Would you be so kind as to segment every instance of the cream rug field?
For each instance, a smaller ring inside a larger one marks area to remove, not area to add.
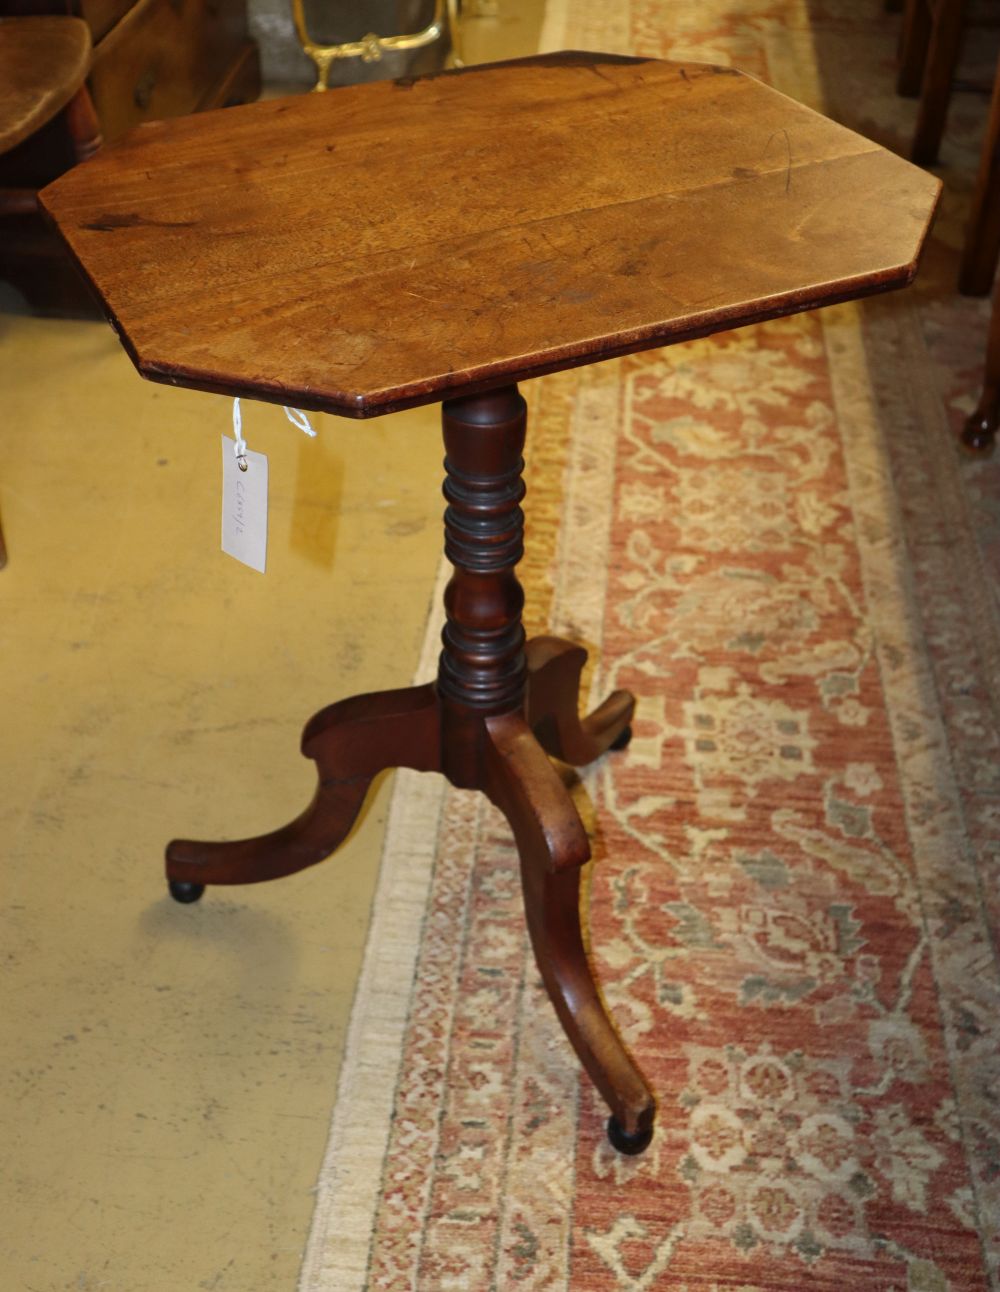
[[[962,206],[961,182],[946,205],[920,287],[903,296],[806,315],[529,384],[528,557],[521,569],[531,628],[574,636],[592,650],[594,696],[627,685],[641,697],[632,745],[586,774],[576,793],[596,846],[585,895],[594,963],[613,1017],[660,1100],[657,1137],[642,1158],[619,1158],[604,1139],[605,1110],[583,1077],[540,988],[523,924],[515,852],[503,821],[479,798],[414,774],[398,773],[369,940],[302,1277],[300,1292],[720,1289],[946,1292],[1000,1287],[1000,977],[997,972],[999,639],[993,563],[1000,553],[998,467],[959,459],[952,430],[973,402],[985,306],[954,300],[952,285]],[[549,8],[545,48],[586,48],[734,64],[902,149],[913,111],[892,94],[895,20],[862,0],[559,0]],[[974,112],[961,109],[948,158],[958,177],[974,151]],[[430,625],[420,680],[433,674],[438,625]]]

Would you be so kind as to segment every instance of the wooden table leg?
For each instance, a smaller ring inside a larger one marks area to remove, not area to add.
[[[527,646],[528,676],[526,712],[528,723],[545,752],[572,766],[585,766],[610,749],[617,750],[625,747],[631,736],[630,722],[635,708],[635,699],[628,691],[616,691],[586,718],[579,717],[580,677],[588,654],[584,648],[559,638],[544,636],[532,639]]]
[[[487,792],[509,820],[519,850],[526,915],[537,964],[562,1026],[588,1074],[612,1111],[608,1131],[611,1142],[621,1153],[641,1153],[652,1139],[655,1105],[652,1093],[625,1049],[599,996],[583,943],[579,907],[580,870],[590,857],[590,846],[582,823],[567,789],[523,719],[513,714],[487,720],[489,733]]]
[[[508,818],[519,850],[526,917],[538,966],[559,1018],[584,1067],[610,1107],[609,1137],[619,1152],[642,1153],[652,1138],[656,1102],[605,1011],[584,948],[579,909],[579,873],[591,853],[583,824],[547,754],[581,765],[627,742],[635,698],[617,691],[589,717],[578,716],[578,688],[586,651],[553,637],[538,638],[526,649],[522,621],[523,593],[514,569],[523,552],[522,480],[526,409],[515,386],[484,394],[446,402],[443,408],[446,467],[445,549],[455,568],[445,594],[446,617],[437,682],[424,686],[360,696],[333,704],[310,720],[303,735],[302,752],[317,763],[319,783],[313,801],[294,822],[268,834],[232,842],[173,841],[166,851],[170,893],[180,902],[197,901],[206,885],[252,883],[288,875],[328,857],[348,834],[375,774],[391,766],[443,772],[454,785],[484,791]]]
[[[524,596],[513,570],[523,550],[522,478],[526,409],[514,386],[487,395],[446,402],[443,412],[447,472],[446,550],[456,569],[446,593],[447,616],[438,685],[445,711],[442,769],[454,783],[482,789],[508,818],[518,847],[527,920],[538,968],[559,1018],[584,1067],[612,1111],[607,1133],[619,1152],[641,1153],[652,1139],[655,1099],[617,1034],[600,997],[583,945],[579,908],[579,873],[590,854],[586,833],[568,793],[542,748],[576,763],[588,762],[626,736],[635,698],[618,691],[588,719],[577,718],[578,683],[586,652],[554,638],[537,638],[525,652],[521,612]]]
[[[967,420],[962,432],[961,441],[964,447],[975,453],[986,454],[993,450],[997,428],[1000,423],[1000,311],[998,299],[994,298],[987,343],[984,382],[977,408]]]
[[[261,882],[294,873],[327,858],[347,836],[360,811],[371,782],[382,769],[405,766],[427,771],[439,769],[440,724],[437,699],[433,685],[359,696],[329,706],[309,720],[302,737],[302,753],[317,762],[318,785],[312,801],[302,814],[289,824],[265,835],[227,842],[172,841],[166,851],[166,870],[171,896],[185,904],[199,899],[206,885],[225,885]]]
[[[1000,62],[994,80],[990,110],[983,142],[974,195],[968,223],[959,274],[959,289],[963,294],[984,296],[990,294],[1000,253]]]
[[[897,92],[904,97],[917,97],[920,93],[926,66],[931,34],[931,23],[930,0],[905,0],[904,13],[900,34],[897,82]]]
[[[936,161],[942,140],[963,33],[967,0],[935,0],[930,42],[921,86],[919,111],[911,151],[911,160],[921,165],[930,165]]]

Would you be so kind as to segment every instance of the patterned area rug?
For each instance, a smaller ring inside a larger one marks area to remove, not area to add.
[[[998,466],[961,461],[951,434],[976,398],[986,305],[953,297],[962,212],[983,106],[959,106],[948,155],[955,179],[919,289],[898,297],[807,315],[530,383],[526,585],[532,627],[576,637],[593,651],[593,696],[627,685],[641,697],[632,745],[588,772],[573,790],[596,843],[585,894],[594,965],[615,1021],[659,1097],[658,1135],[644,1157],[620,1158],[604,1139],[605,1110],[583,1077],[541,990],[524,929],[514,850],[504,823],[480,798],[413,774],[398,774],[371,935],[300,1292],[671,1289],[963,1292],[1000,1287],[1000,977],[997,973],[1000,647],[994,577],[1000,546]],[[895,21],[870,0],[565,0],[551,8],[546,43],[736,64],[903,150],[914,112],[892,93]],[[437,625],[431,625],[422,676],[433,672]]]

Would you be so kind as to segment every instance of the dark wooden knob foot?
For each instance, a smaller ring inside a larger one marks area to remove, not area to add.
[[[644,1152],[651,1142],[653,1135],[653,1125],[632,1133],[625,1131],[613,1114],[607,1122],[607,1132],[610,1143],[621,1154],[631,1156],[635,1156]]]
[[[616,752],[625,749],[631,741],[633,733],[631,725],[628,725],[612,743],[609,747],[610,750]]]
[[[982,455],[990,454],[994,450],[997,421],[996,416],[984,415],[977,410],[966,422],[960,437],[960,441],[963,447],[971,453]]]
[[[190,904],[200,900],[205,890],[205,885],[195,882],[168,880],[168,887],[170,895],[174,900],[182,904]]]

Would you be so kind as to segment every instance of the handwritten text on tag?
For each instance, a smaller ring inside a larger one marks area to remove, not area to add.
[[[267,528],[268,464],[266,455],[245,449],[243,455],[248,469],[242,471],[235,453],[235,440],[222,435],[223,482],[222,513],[222,551],[263,574],[266,564]]]

